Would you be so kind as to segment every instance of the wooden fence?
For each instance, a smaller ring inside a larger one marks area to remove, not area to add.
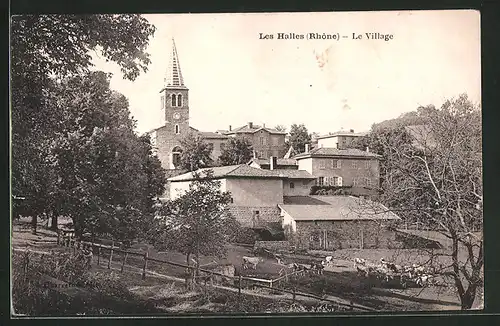
[[[78,241],[71,232],[68,233],[62,233],[62,237],[58,235],[58,244],[67,247],[71,247],[74,251],[82,249],[92,249],[97,255],[97,264],[101,266],[101,258],[105,259],[103,250],[108,252],[107,259],[107,268],[110,269],[113,262],[113,257],[116,257],[116,253],[121,253],[121,266],[120,271],[122,274],[127,264],[127,259],[131,256],[140,257],[142,261],[142,280],[146,279],[147,273],[153,272],[148,269],[148,262],[152,262],[182,268],[189,272],[189,277],[185,277],[186,285],[192,280],[198,278],[204,280],[206,285],[209,281],[212,286],[216,277],[224,279],[227,284],[238,288],[238,295],[240,298],[242,288],[251,287],[255,287],[264,288],[284,293],[292,294],[293,301],[296,302],[296,296],[306,297],[335,304],[339,306],[345,307],[351,310],[355,308],[360,310],[369,311],[375,310],[356,305],[351,301],[349,305],[341,302],[312,294],[296,291],[295,287],[290,290],[278,287],[294,276],[301,276],[315,271],[311,270],[298,270],[288,274],[283,275],[275,279],[265,279],[250,277],[240,276],[231,276],[202,268],[197,269],[204,275],[196,275],[196,267],[151,257],[149,257],[149,252],[140,253],[121,249],[113,244],[111,246],[95,243],[83,241]]]

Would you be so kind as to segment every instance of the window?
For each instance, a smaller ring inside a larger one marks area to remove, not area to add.
[[[294,189],[294,183],[292,182],[290,182],[290,189]]]
[[[359,186],[359,180],[356,178],[354,178],[353,181],[353,186]]]
[[[324,160],[320,160],[320,169],[326,169],[326,161]]]
[[[332,184],[330,185],[337,186],[338,184],[338,177],[332,177]]]
[[[180,93],[177,97],[177,105],[178,107],[182,107],[182,96]]]
[[[271,140],[273,140],[273,145],[275,146],[279,145],[279,138],[277,137],[275,137]]]
[[[179,125],[175,125],[175,134],[179,134],[180,132],[180,130]]]
[[[234,200],[231,196],[230,201],[230,203],[234,203]]]
[[[163,110],[165,107],[165,98],[162,94],[161,99],[161,109]]]
[[[255,215],[259,215],[260,212],[257,210],[254,211]]]
[[[333,161],[332,159],[332,168],[335,169],[340,169],[341,167],[341,161],[339,160],[334,159]]]
[[[357,161],[352,161],[351,164],[353,169],[357,169]]]
[[[368,160],[367,159],[364,163],[365,167],[365,169],[369,169],[370,167],[370,161]]]
[[[175,107],[177,103],[176,102],[176,96],[177,95],[173,94],[171,96],[171,106],[174,107]]]
[[[260,137],[260,145],[265,145],[265,138],[264,137]]]
[[[370,178],[365,178],[366,184],[367,187],[371,187],[373,186],[372,181]]]
[[[317,180],[317,185],[322,186],[324,185],[324,177],[318,177]]]

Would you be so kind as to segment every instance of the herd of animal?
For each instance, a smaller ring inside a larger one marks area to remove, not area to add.
[[[358,258],[354,258],[354,267],[360,276],[369,277],[374,277],[386,283],[389,283],[395,280],[399,281],[400,285],[404,287],[414,284],[420,287],[435,284],[435,277],[434,273],[425,267],[414,264],[410,266],[401,266],[391,262],[386,261],[383,257],[378,264],[375,264],[368,262],[364,259]]]

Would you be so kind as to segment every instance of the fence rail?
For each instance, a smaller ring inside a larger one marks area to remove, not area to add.
[[[274,284],[278,284],[283,280],[288,281],[288,279],[294,276],[300,276],[305,274],[306,270],[300,270],[285,274],[275,279],[266,279],[242,276],[243,275],[232,276],[206,269],[174,262],[156,258],[149,257],[149,252],[140,253],[122,249],[113,245],[107,245],[84,241],[79,241],[71,233],[67,234],[63,234],[62,239],[58,236],[58,244],[67,247],[73,247],[73,250],[89,248],[97,248],[97,264],[100,265],[100,259],[102,255],[101,249],[109,251],[107,268],[110,270],[114,251],[122,254],[120,273],[123,272],[129,255],[141,257],[144,261],[142,265],[142,279],[145,279],[147,274],[153,272],[147,269],[148,261],[188,269],[193,280],[200,276],[195,275],[196,270],[209,276],[213,285],[213,276],[218,276],[231,281],[238,289],[239,297],[241,293],[243,281],[250,282],[250,286],[258,287],[289,294],[291,294],[294,302],[297,296],[301,296],[331,303],[339,306],[366,311],[375,311],[372,309],[357,305],[351,301],[350,304],[343,303],[336,300],[318,296],[310,293],[298,292],[293,286],[293,290],[289,290],[277,287],[273,287]],[[154,272],[161,275],[160,273]]]

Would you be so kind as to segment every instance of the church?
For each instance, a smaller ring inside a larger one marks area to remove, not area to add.
[[[230,137],[247,139],[253,146],[255,158],[268,159],[272,156],[281,157],[286,153],[285,142],[286,133],[264,126],[256,125],[250,122],[241,127],[233,129],[230,125],[228,130],[219,130],[215,132],[206,132],[200,131],[190,126],[189,90],[184,83],[177,51],[174,39],[172,39],[172,50],[164,84],[160,90],[161,108],[164,115],[164,125],[148,132],[151,138],[153,147],[164,169],[169,170],[177,169],[183,149],[180,141],[189,134],[193,133],[202,137],[204,141],[213,146],[212,157],[216,163]]]

